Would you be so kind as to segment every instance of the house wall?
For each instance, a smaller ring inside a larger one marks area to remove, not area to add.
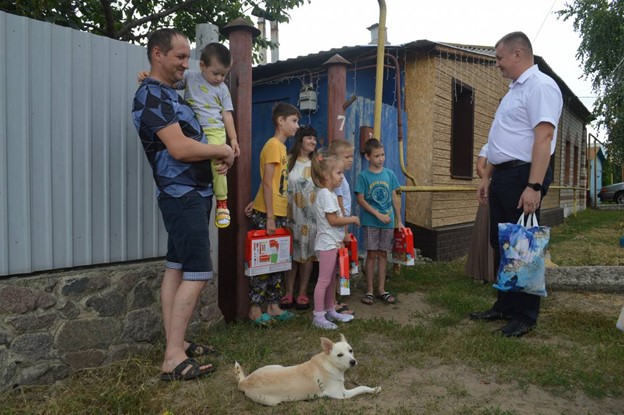
[[[491,59],[466,57],[459,60],[445,52],[431,53],[427,56],[412,56],[407,58],[405,87],[406,95],[406,108],[409,114],[408,141],[408,158],[414,161],[408,170],[416,179],[418,185],[442,186],[465,186],[470,189],[461,191],[410,193],[407,197],[408,211],[406,220],[415,225],[427,228],[437,228],[472,222],[476,214],[477,204],[474,189],[478,183],[475,169],[473,180],[453,179],[450,174],[451,130],[451,123],[453,91],[453,79],[473,87],[475,107],[474,120],[473,164],[475,164],[478,153],[487,140],[489,129],[500,100],[507,89],[507,84],[493,65]]]
[[[406,159],[410,161],[408,171],[416,180],[418,185],[433,185],[433,172],[431,168],[433,161],[434,153],[428,150],[434,148],[434,125],[433,121],[434,113],[435,84],[433,82],[437,61],[428,57],[412,56],[407,59],[405,70],[405,109],[408,115],[407,144]],[[428,192],[408,193],[406,197],[406,202],[409,206],[405,221],[431,228],[432,193]]]
[[[572,112],[568,106],[564,105],[559,125],[554,174],[554,184],[561,186],[586,188],[587,180],[586,157],[586,131],[585,126],[582,120]],[[561,189],[557,192],[552,192],[554,197],[550,197],[550,191],[545,201],[545,207],[558,206],[562,208],[566,217],[569,215],[586,208],[586,191],[582,190],[565,189]],[[570,152],[569,161],[566,161],[566,142],[570,142]],[[578,158],[575,164],[574,152],[575,146],[578,150]],[[575,167],[577,172],[577,178],[574,182],[574,173]],[[553,199],[558,192],[559,198],[558,202]]]
[[[508,81],[503,78],[491,58],[464,55],[460,58],[442,48],[438,51],[419,55],[412,54],[406,58],[405,79],[405,103],[408,114],[408,142],[407,159],[412,161],[407,171],[416,178],[417,185],[428,186],[465,186],[466,191],[414,192],[408,194],[406,200],[407,206],[406,221],[414,230],[416,246],[422,250],[423,255],[438,259],[448,259],[463,255],[468,244],[477,206],[474,190],[478,183],[475,168],[473,180],[452,179],[450,169],[453,90],[453,80],[472,87],[474,92],[474,122],[473,161],[475,165],[480,148],[486,143],[490,127],[501,99],[508,91]],[[583,120],[565,104],[558,130],[558,139],[553,167],[554,180],[551,188],[542,203],[542,223],[552,226],[561,223],[564,216],[585,208],[585,192],[581,190],[557,189],[560,185],[582,187],[586,182],[586,131]],[[570,162],[565,164],[565,141],[570,141]],[[579,150],[576,161],[577,177],[574,183],[574,146]],[[569,170],[570,181],[564,181],[565,169]]]

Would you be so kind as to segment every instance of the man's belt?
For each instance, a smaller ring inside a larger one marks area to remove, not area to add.
[[[494,165],[495,170],[502,170],[515,168],[523,166],[530,164],[531,163],[527,162],[519,160],[512,160],[510,161]]]

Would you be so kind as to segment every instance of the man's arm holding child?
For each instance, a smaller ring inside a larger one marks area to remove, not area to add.
[[[188,163],[203,161],[208,159],[221,161],[219,173],[224,175],[234,162],[234,154],[230,146],[224,145],[218,145],[202,143],[191,138],[186,137],[183,133],[179,123],[174,123],[158,131],[157,135],[166,147],[170,155],[176,160]]]

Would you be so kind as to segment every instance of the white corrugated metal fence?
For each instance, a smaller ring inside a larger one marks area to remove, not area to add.
[[[131,119],[132,99],[137,86],[136,73],[148,67],[144,48],[21,17],[0,12],[0,123],[0,276],[63,268],[157,257],[166,253],[166,236],[155,199],[153,179]]]

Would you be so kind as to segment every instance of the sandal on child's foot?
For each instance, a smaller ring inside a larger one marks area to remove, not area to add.
[[[215,212],[215,226],[220,229],[227,228],[230,224],[230,219],[231,221],[229,209],[224,208],[217,208]]]
[[[362,297],[361,302],[364,304],[368,305],[372,305],[374,302],[374,297],[372,293],[367,293]]]
[[[254,325],[258,327],[263,327],[261,328],[269,327],[272,322],[273,321],[271,316],[270,315],[266,313],[262,313],[260,317],[253,319],[250,318],[251,323]]]
[[[298,310],[305,310],[309,309],[310,305],[309,304],[309,299],[307,296],[303,295],[299,295],[296,300],[295,304],[295,308]]]
[[[287,294],[282,297],[280,301],[280,308],[285,309],[289,309],[293,307],[293,296],[289,294]]]
[[[296,316],[292,313],[286,310],[284,310],[281,314],[277,315],[271,316],[274,320],[281,321],[288,321],[295,317]]]
[[[382,293],[378,295],[377,294],[377,299],[378,299],[386,303],[387,304],[395,304],[397,301],[395,297],[391,295],[391,293],[386,291]]]

